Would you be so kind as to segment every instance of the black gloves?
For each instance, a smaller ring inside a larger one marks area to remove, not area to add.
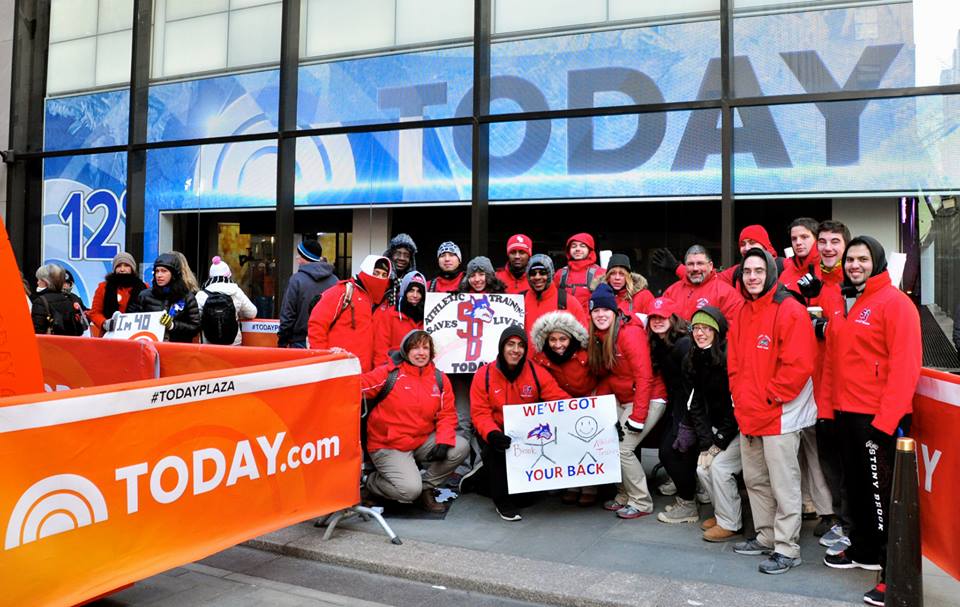
[[[504,451],[511,446],[512,440],[509,436],[498,430],[492,430],[487,437],[487,442],[495,449],[499,451]]]
[[[677,268],[680,264],[668,248],[663,247],[655,250],[651,256],[651,262],[654,266],[672,274],[676,272]]]
[[[808,272],[797,281],[797,286],[802,296],[809,300],[819,296],[823,286],[822,281],[816,277],[815,272],[814,264],[808,264]]]
[[[822,341],[825,340],[825,335],[828,323],[826,319],[815,317],[812,321],[815,334],[817,338]]]
[[[627,418],[624,425],[626,430],[635,433],[641,433],[644,429],[644,424],[631,419]]]
[[[623,442],[625,435],[622,425],[618,420],[615,425],[615,428],[617,432],[619,442]]]
[[[446,460],[449,451],[451,447],[449,445],[441,444],[437,444],[427,453],[425,460],[429,462],[440,461]]]

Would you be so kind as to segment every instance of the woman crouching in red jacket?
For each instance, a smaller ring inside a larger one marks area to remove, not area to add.
[[[589,368],[586,348],[589,340],[587,332],[573,314],[563,311],[555,311],[543,315],[535,322],[531,331],[534,352],[533,361],[544,367],[557,382],[560,387],[574,397],[590,396],[595,386],[596,380]],[[566,489],[562,498],[563,503],[570,505],[591,506],[596,502],[597,486]]]
[[[617,496],[604,504],[604,509],[615,511],[618,518],[633,519],[652,513],[653,505],[644,471],[635,451],[641,439],[649,408],[652,375],[650,354],[646,334],[638,319],[623,316],[619,311],[615,296],[609,285],[600,284],[590,299],[590,337],[588,347],[588,362],[592,373],[600,379],[596,394],[614,394],[619,404],[619,423],[625,431],[620,441],[621,481],[617,486]]]
[[[465,458],[469,451],[468,441],[456,434],[458,421],[453,392],[449,379],[433,365],[434,347],[431,336],[423,330],[414,330],[406,335],[401,344],[399,364],[381,366],[361,376],[362,394],[365,399],[381,399],[367,417],[367,449],[376,470],[368,476],[365,488],[375,495],[400,502],[418,502],[428,512],[443,512],[446,508],[435,500],[434,490],[442,484]],[[426,473],[421,477],[420,464],[427,464]]]

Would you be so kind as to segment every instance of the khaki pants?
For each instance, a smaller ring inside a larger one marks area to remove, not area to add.
[[[817,441],[817,428],[815,424],[802,430],[801,438],[800,462],[801,466],[802,494],[804,502],[811,501],[818,515],[822,516],[834,514],[832,495],[827,484],[821,466]]]
[[[779,435],[754,437],[740,436],[740,447],[744,478],[758,540],[764,546],[771,547],[777,552],[791,558],[800,557],[798,542],[801,525],[802,503],[800,485],[800,469],[798,456],[801,431]]]
[[[421,476],[419,464],[424,462],[428,453],[436,444],[433,432],[420,447],[413,451],[401,451],[389,449],[380,449],[369,454],[376,470],[367,477],[366,487],[377,495],[401,502],[411,502],[417,499],[424,488],[435,488],[442,484],[465,458],[469,451],[469,445],[466,439],[457,434],[455,446],[448,451],[446,460],[428,463],[425,474]]]
[[[634,452],[648,429],[652,424],[645,424],[643,434],[624,430],[624,439],[619,444],[622,482],[616,486],[618,491],[616,498],[617,502],[634,507],[643,512],[653,512],[653,502],[648,487],[644,470],[640,461]],[[633,408],[633,403],[619,405],[619,421],[623,427]]]
[[[710,466],[706,468],[698,467],[697,474],[701,483],[710,495],[714,508],[717,523],[720,527],[729,531],[739,531],[742,526],[742,510],[738,484],[736,476],[742,469],[740,450],[740,437],[738,434],[729,445],[714,458]]]

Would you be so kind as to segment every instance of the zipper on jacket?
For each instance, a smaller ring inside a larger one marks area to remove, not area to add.
[[[875,377],[879,378],[879,362],[875,362]]]

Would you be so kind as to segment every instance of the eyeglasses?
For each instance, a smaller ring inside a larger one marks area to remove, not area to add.
[[[712,327],[707,325],[697,324],[692,326],[692,332],[697,333],[706,333],[713,330]]]
[[[529,272],[529,276],[533,277],[534,276],[549,276],[549,272],[545,270],[541,269],[534,269]]]

